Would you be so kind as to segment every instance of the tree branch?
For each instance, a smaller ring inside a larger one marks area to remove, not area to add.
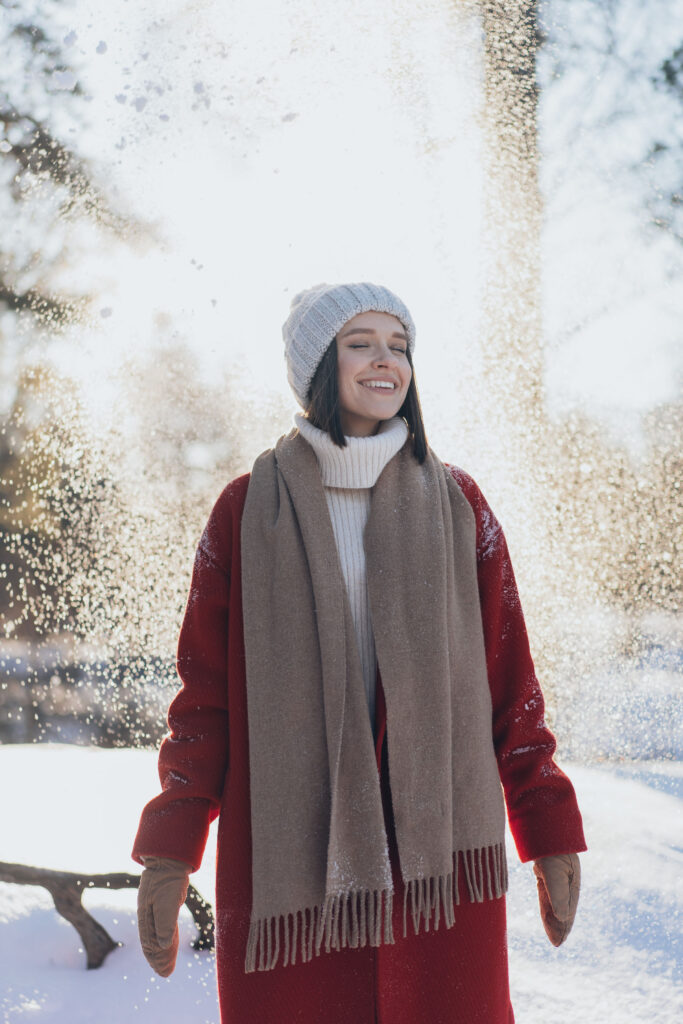
[[[52,298],[35,289],[29,289],[23,292],[17,291],[7,285],[0,277],[0,302],[6,309],[18,312],[28,312],[40,320],[49,321],[55,326],[61,326],[74,320],[85,304],[83,299],[73,300],[58,298]]]
[[[118,889],[139,888],[140,876],[126,873],[84,874],[46,869],[20,864],[0,862],[0,882],[28,885],[40,885],[49,891],[59,914],[72,924],[78,932],[86,951],[88,969],[97,968],[103,963],[107,955],[121,943],[115,941],[81,904],[83,889],[99,888]],[[185,903],[191,913],[200,934],[192,945],[195,950],[212,949],[214,945],[214,920],[211,906],[190,884]]]

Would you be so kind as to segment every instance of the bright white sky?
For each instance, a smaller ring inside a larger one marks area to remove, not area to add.
[[[100,323],[82,333],[77,371],[103,382],[128,354],[174,332],[187,339],[210,375],[237,361],[244,369],[248,387],[289,396],[282,359],[281,328],[292,294],[318,281],[373,279],[392,286],[408,303],[418,326],[417,368],[433,444],[445,452],[457,429],[450,412],[470,401],[476,388],[481,216],[480,138],[475,115],[480,98],[480,29],[470,5],[434,0],[377,3],[289,0],[183,2],[179,0],[77,0],[62,9],[65,34],[89,95],[90,132],[81,140],[120,202],[154,225],[159,242],[137,252],[107,241],[100,259],[90,257],[85,277],[99,290]],[[585,194],[587,179],[578,177],[574,191],[550,192],[545,240],[544,313],[548,346],[548,383],[555,406],[586,402],[594,411],[629,415],[675,395],[681,345],[680,253],[665,239],[647,249],[639,234],[637,203],[612,189]],[[543,129],[552,138],[553,106],[541,108]]]

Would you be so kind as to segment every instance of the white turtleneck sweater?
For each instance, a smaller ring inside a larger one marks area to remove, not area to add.
[[[318,461],[356,634],[371,723],[374,733],[376,692],[376,653],[369,604],[363,534],[370,510],[371,490],[385,466],[404,444],[409,432],[405,423],[399,416],[382,422],[377,434],[369,437],[346,437],[346,448],[336,446],[327,433],[315,427],[302,414],[295,414],[295,424],[306,441],[312,446]]]

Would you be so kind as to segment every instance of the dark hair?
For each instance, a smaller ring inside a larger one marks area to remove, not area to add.
[[[340,447],[346,447],[346,440],[343,432],[339,400],[337,347],[336,336],[329,346],[316,370],[307,395],[308,402],[305,413],[312,425],[327,432],[334,443]],[[415,376],[413,371],[406,397],[398,413],[406,421],[413,443],[413,453],[419,464],[425,461],[427,450],[427,442]],[[406,353],[412,371],[413,365],[409,348]]]

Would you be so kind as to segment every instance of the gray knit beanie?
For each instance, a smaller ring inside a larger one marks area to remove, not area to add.
[[[327,349],[338,332],[349,319],[358,314],[369,311],[385,312],[393,315],[401,321],[408,336],[408,346],[412,354],[415,341],[415,326],[407,307],[395,294],[385,287],[363,282],[363,283],[331,285],[324,283],[300,292],[292,299],[290,313],[283,326],[288,380],[301,407],[306,408],[309,389],[317,368]]]

